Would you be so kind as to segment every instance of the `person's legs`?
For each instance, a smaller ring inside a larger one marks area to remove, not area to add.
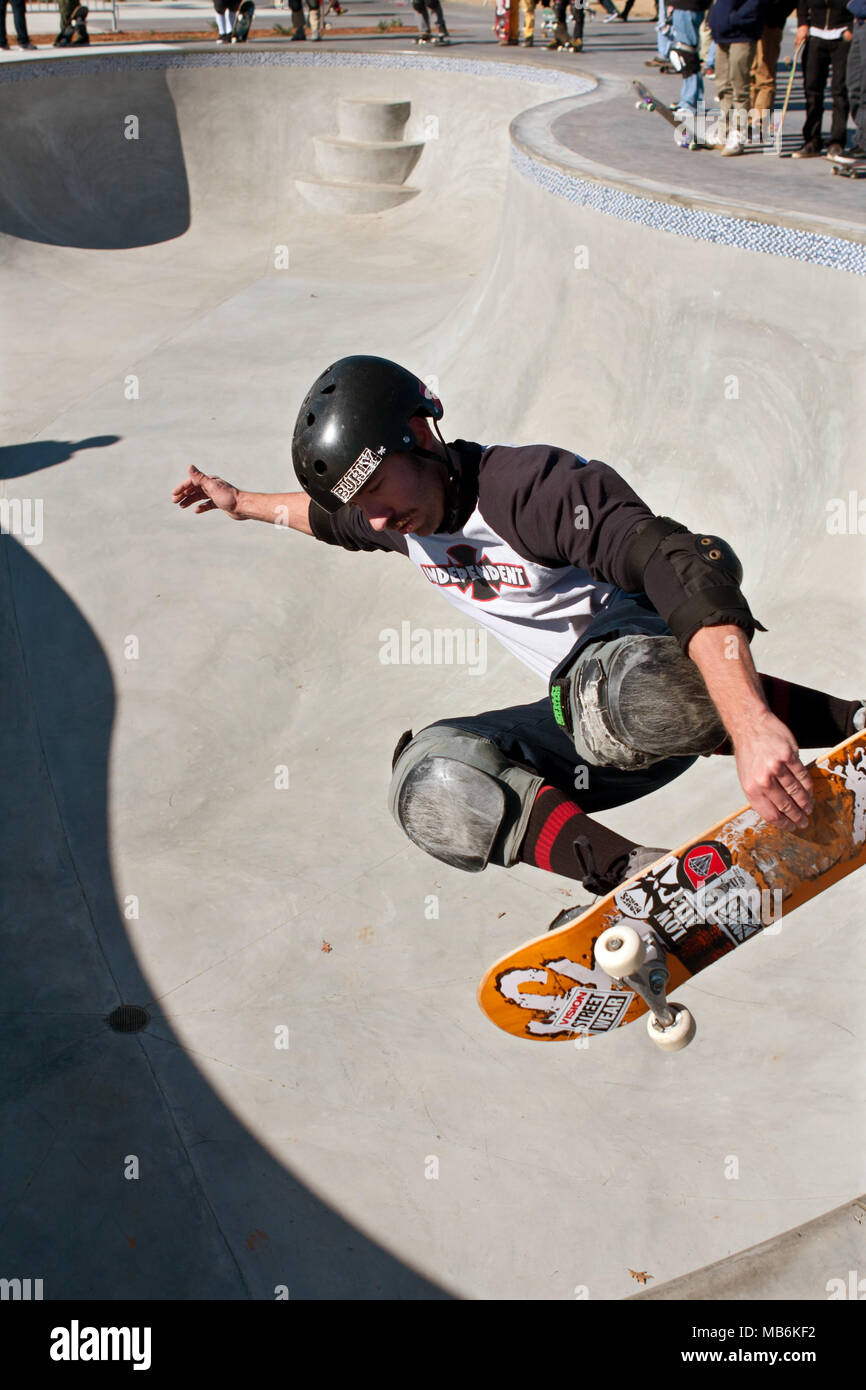
[[[391,813],[412,842],[446,864],[477,872],[491,862],[507,868],[521,861],[583,881],[592,891],[607,891],[626,876],[629,855],[640,848],[591,818],[591,813],[627,803],[667,783],[687,769],[694,759],[678,758],[658,762],[650,769],[623,770],[589,765],[580,758],[567,734],[557,726],[547,699],[532,704],[437,722],[415,735],[405,734],[395,750],[389,799]]]
[[[829,145],[837,145],[844,149],[847,137],[847,127],[849,104],[846,80],[850,43],[842,38],[830,41],[830,61],[832,66],[831,89],[832,114]]]
[[[725,119],[726,128],[732,105],[733,95],[730,61],[730,45],[725,43],[718,43],[714,62],[716,97]]]
[[[854,20],[853,37],[849,47],[846,81],[850,106],[850,113],[855,125],[854,145],[858,148],[866,150],[866,22]]]
[[[657,54],[662,60],[667,61],[672,43],[671,28],[666,15],[665,0],[658,0],[657,22],[656,26],[657,32]]]
[[[448,34],[442,9],[441,0],[428,0],[428,5],[436,21],[438,33],[446,38]]]
[[[703,100],[703,79],[700,67],[699,51],[700,31],[699,17],[697,13],[683,10],[674,10],[672,26],[673,47],[686,64],[683,74],[683,80],[679,98],[679,107],[696,112],[699,103]]]
[[[776,71],[783,33],[783,29],[766,26],[758,43],[755,57],[751,71],[750,108],[759,111],[772,111],[775,105]]]
[[[19,46],[31,46],[27,27],[25,0],[11,0],[15,30]],[[5,14],[4,16],[3,36],[5,39]]]
[[[744,143],[749,137],[751,71],[757,49],[757,43],[753,42],[730,44],[729,63],[729,74],[732,91],[732,109],[729,124],[729,136],[731,132],[731,125],[738,136]]]
[[[829,45],[820,38],[811,37],[807,40],[803,63],[803,73],[806,113],[803,129],[803,142],[806,147],[820,149],[822,145],[822,127],[824,95],[830,63]]]

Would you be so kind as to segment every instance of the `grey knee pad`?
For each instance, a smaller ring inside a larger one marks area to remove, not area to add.
[[[508,760],[491,740],[444,723],[427,727],[397,751],[389,794],[389,808],[397,823],[419,848],[451,866],[474,872],[482,871],[490,861],[507,867],[515,862],[542,777]]]
[[[641,769],[671,756],[687,756],[712,752],[727,735],[695,663],[682,652],[676,637],[632,634],[593,644],[578,660],[572,674],[571,697],[576,749],[591,763]]]

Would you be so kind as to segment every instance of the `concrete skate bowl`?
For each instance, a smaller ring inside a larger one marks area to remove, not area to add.
[[[557,442],[617,465],[657,511],[726,536],[743,556],[746,589],[769,634],[755,640],[760,667],[850,696],[863,687],[855,634],[863,597],[857,528],[827,530],[828,504],[856,492],[864,442],[854,403],[864,398],[862,245],[811,226],[787,242],[766,223],[672,202],[557,150],[549,127],[582,88],[572,77],[449,59],[323,55],[146,55],[4,68],[0,104],[39,139],[12,147],[0,218],[5,303],[19,334],[4,345],[5,415],[0,468],[12,533],[2,535],[4,713],[4,1018],[6,1022],[3,1271],[45,1279],[45,1297],[290,1298],[625,1298],[637,1290],[630,1269],[672,1280],[823,1215],[862,1192],[862,1021],[857,992],[859,885],[848,880],[681,992],[698,1017],[698,1039],[675,1058],[655,1054],[640,1027],[581,1046],[531,1047],[497,1032],[476,1010],[475,984],[489,964],[578,895],[568,881],[525,868],[468,876],[426,857],[402,838],[384,804],[397,736],[442,717],[540,699],[544,686],[491,643],[484,662],[386,661],[384,637],[460,628],[420,578],[394,557],[340,553],[294,533],[173,510],[169,495],[191,461],[254,491],[295,490],[287,439],[312,376],[346,351],[380,352],[437,381],[449,437]],[[294,183],[315,173],[313,137],[336,132],[339,99],[410,102],[406,139],[424,141],[409,201],[371,216],[321,212]],[[613,827],[654,844],[678,844],[742,801],[731,765],[705,760],[667,790],[605,816]],[[115,1032],[104,1020],[121,1002],[146,1008],[140,1032]],[[73,152],[95,151],[85,185],[75,183]],[[790,1296],[825,1297],[816,1279]]]

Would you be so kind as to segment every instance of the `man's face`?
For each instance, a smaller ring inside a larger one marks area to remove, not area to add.
[[[352,501],[366,516],[374,530],[394,530],[404,534],[430,535],[442,524],[445,506],[445,465],[438,466],[431,460],[421,460],[407,453],[389,453]],[[421,422],[413,420],[412,424],[416,434],[421,433],[416,426]]]

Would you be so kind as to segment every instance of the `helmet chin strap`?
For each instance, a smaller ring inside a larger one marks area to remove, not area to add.
[[[436,530],[445,534],[453,533],[459,514],[459,475],[447,445],[443,438],[437,420],[432,420],[433,427],[444,449],[445,456],[417,445],[413,452],[421,457],[445,464],[448,476],[445,494],[445,512],[442,523]]]

